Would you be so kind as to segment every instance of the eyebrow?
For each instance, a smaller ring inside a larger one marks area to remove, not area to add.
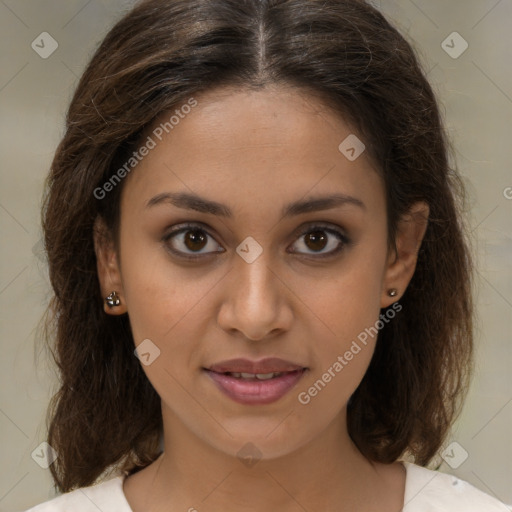
[[[180,193],[172,193],[168,192],[159,194],[150,199],[146,204],[146,209],[159,204],[169,203],[179,208],[194,210],[203,213],[210,214],[227,218],[234,218],[231,209],[227,206],[217,202],[203,198],[195,194],[182,192]],[[284,206],[281,213],[281,217],[289,217],[311,212],[331,209],[342,206],[349,205],[354,205],[366,211],[366,206],[361,200],[351,196],[343,194],[334,194],[332,195],[311,198],[306,200],[299,200],[288,204]]]

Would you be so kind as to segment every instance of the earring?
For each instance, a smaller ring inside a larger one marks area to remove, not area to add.
[[[395,288],[391,288],[393,289],[388,290],[388,295],[392,297],[396,296],[397,294],[397,289]]]
[[[105,304],[109,306],[110,308],[121,305],[120,304],[120,299],[118,294],[116,291],[112,291],[105,299]]]

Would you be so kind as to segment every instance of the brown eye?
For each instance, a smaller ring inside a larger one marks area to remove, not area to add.
[[[178,257],[186,259],[196,259],[225,251],[221,247],[209,233],[199,225],[191,224],[178,227],[163,237],[162,241],[166,244],[168,250]],[[347,236],[342,232],[335,229],[325,227],[321,225],[311,227],[300,234],[297,244],[302,246],[301,250],[292,250],[291,252],[309,256],[314,256],[318,258],[334,256],[343,250],[350,242]]]
[[[343,250],[345,246],[349,245],[350,241],[344,233],[335,229],[325,227],[320,225],[316,225],[311,227],[299,235],[299,238],[295,245],[299,245],[307,250],[295,250],[291,251],[304,255],[309,256],[326,257],[333,256]],[[331,250],[325,250],[326,248]]]
[[[305,235],[305,243],[307,247],[314,251],[320,251],[327,245],[328,238],[323,231],[312,231]]]
[[[222,250],[217,250],[220,246],[206,230],[196,225],[186,225],[176,229],[164,236],[162,240],[167,246],[172,253],[180,257],[192,259],[210,255],[217,252],[225,252]]]
[[[184,233],[184,243],[189,250],[194,251],[201,250],[206,244],[207,238],[201,230],[189,230]]]

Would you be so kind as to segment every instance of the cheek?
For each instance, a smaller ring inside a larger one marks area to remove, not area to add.
[[[332,277],[323,280],[313,287],[311,282],[304,285],[307,290],[306,302],[313,313],[311,317],[317,326],[316,330],[327,334],[329,341],[327,345],[340,350],[350,345],[350,340],[354,339],[367,328],[375,324],[379,316],[381,300],[381,286],[382,266],[379,261],[365,259],[363,255],[358,255],[344,266],[340,266],[340,272],[332,272]]]
[[[121,244],[123,288],[135,345],[139,345],[145,338],[150,340],[162,351],[165,345],[164,341],[171,337],[184,325],[181,321],[197,300],[195,291],[182,279],[183,273],[175,271],[166,259],[163,248],[157,243],[149,243],[142,237],[137,237],[135,232],[121,232]]]
[[[151,344],[145,343],[150,347],[154,344],[159,355],[155,363],[145,367],[145,371],[151,379],[158,378],[159,373],[166,371],[176,376],[186,375],[187,369],[198,368],[202,362],[199,344],[201,337],[197,334],[206,331],[212,312],[207,310],[209,306],[208,295],[214,292],[223,273],[206,272],[193,267],[181,267],[173,264],[163,248],[157,243],[140,242],[133,233],[126,233],[121,240],[123,285],[134,342],[137,347],[145,340],[150,340]],[[169,378],[169,374],[164,374],[165,381]]]
[[[332,420],[343,409],[365,375],[373,355],[378,331],[374,328],[379,318],[379,295],[370,287],[361,282],[354,289],[345,282],[330,291],[330,298],[318,303],[318,309],[323,322],[316,321],[317,327],[311,330],[312,336],[316,341],[316,346],[313,350],[315,364],[308,376],[297,391],[297,401],[303,409],[303,417],[318,418],[314,421],[326,421],[326,410]],[[324,328],[327,324],[329,329]]]
[[[336,274],[336,279],[325,280],[318,286],[308,285],[307,303],[312,313],[309,317],[311,337],[316,340],[314,351],[315,366],[300,391],[304,393],[302,401],[298,396],[298,400],[302,405],[313,403],[320,407],[335,403],[340,406],[344,406],[361,381],[367,369],[373,354],[378,334],[378,325],[380,310],[382,264],[375,258],[366,258],[361,254]]]
[[[183,408],[190,407],[190,397],[183,390],[183,383],[190,379],[191,368],[199,367],[195,332],[202,327],[198,324],[205,315],[201,316],[201,306],[205,293],[212,285],[200,280],[184,279],[185,272],[174,269],[162,255],[157,255],[141,246],[132,245],[133,249],[125,251],[126,256],[123,261],[123,285],[127,302],[130,325],[142,368],[151,384],[164,401]]]

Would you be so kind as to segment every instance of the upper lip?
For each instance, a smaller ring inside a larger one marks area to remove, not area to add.
[[[218,373],[225,373],[229,372],[236,373],[244,373],[259,374],[283,372],[288,372],[303,369],[306,367],[278,358],[273,357],[271,358],[266,358],[258,361],[254,361],[243,358],[239,358],[221,361],[205,369]]]

